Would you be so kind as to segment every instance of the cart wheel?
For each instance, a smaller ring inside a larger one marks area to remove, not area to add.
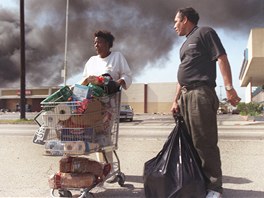
[[[123,187],[125,182],[125,177],[124,173],[120,172],[120,173],[121,174],[117,175],[118,183],[121,187]]]
[[[60,197],[72,197],[72,193],[68,190],[59,190],[59,193]]]

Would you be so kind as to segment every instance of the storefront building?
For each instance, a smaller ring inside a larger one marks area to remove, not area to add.
[[[128,90],[122,90],[121,101],[122,104],[128,104],[132,106],[135,113],[169,113],[176,90],[176,81],[171,83],[151,83],[147,84],[139,83],[132,84]],[[62,87],[43,87],[27,88],[25,93],[26,101],[26,110],[37,112],[41,111],[41,102],[46,98],[61,88]],[[4,109],[9,111],[14,112],[19,110],[18,104],[20,103],[20,90],[14,88],[10,89],[6,88],[2,88],[0,91],[0,109]]]

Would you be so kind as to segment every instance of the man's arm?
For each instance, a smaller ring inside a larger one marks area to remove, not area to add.
[[[223,79],[226,91],[227,100],[229,101],[232,106],[236,106],[239,102],[242,99],[240,98],[239,98],[236,91],[233,86],[232,81],[232,75],[230,65],[228,60],[227,55],[226,56],[225,54],[218,57],[218,62]]]
[[[181,91],[181,86],[178,82],[176,88],[176,94],[171,108],[171,112],[174,114],[180,112],[178,102],[179,97],[180,99]]]

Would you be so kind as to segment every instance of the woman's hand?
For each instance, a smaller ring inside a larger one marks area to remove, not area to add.
[[[120,79],[116,81],[118,85],[123,87],[124,89],[126,86],[126,84],[124,80],[122,79]]]
[[[97,76],[91,75],[92,76],[88,76],[81,84],[82,85],[88,85],[90,83],[97,84],[98,78]]]

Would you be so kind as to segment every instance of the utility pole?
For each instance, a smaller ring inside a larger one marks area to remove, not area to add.
[[[21,64],[20,81],[20,119],[25,119],[25,106],[26,102],[25,93],[25,56],[25,30],[24,25],[24,0],[20,0],[20,56]]]
[[[68,16],[69,4],[69,0],[67,0],[66,3],[66,18],[65,33],[65,47],[64,62],[64,68],[63,72],[64,80],[64,86],[66,86],[67,82],[67,56],[68,40]]]

